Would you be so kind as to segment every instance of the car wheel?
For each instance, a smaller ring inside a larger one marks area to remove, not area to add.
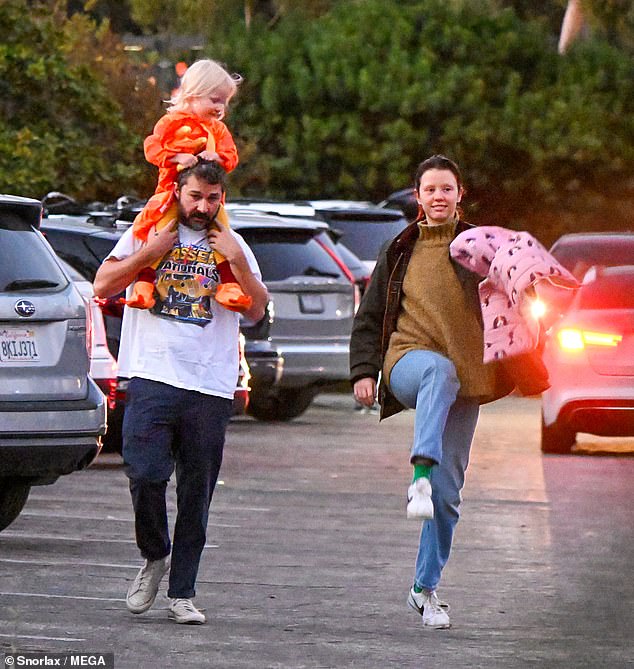
[[[0,531],[9,526],[18,516],[22,510],[27,500],[31,486],[22,480],[5,478],[0,480]]]
[[[261,421],[288,421],[300,415],[307,410],[317,393],[317,388],[313,386],[296,388],[259,389],[256,387],[252,389],[249,395],[249,403],[247,409],[248,414]]]
[[[543,453],[558,454],[569,454],[576,440],[576,433],[572,430],[556,422],[549,426],[545,425],[542,413],[541,428],[541,449]]]

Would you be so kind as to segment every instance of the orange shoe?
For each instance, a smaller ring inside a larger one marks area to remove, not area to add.
[[[252,305],[253,301],[251,297],[245,294],[239,284],[235,283],[222,283],[218,285],[215,297],[216,301],[224,307],[229,310],[241,313],[249,309]]]
[[[123,303],[132,308],[149,309],[153,307],[155,303],[154,292],[154,283],[142,280],[137,280],[134,285],[132,294],[130,298],[126,300],[123,300]]]

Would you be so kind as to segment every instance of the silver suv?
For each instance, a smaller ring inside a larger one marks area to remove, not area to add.
[[[276,217],[253,211],[236,209],[230,211],[232,227],[244,238],[256,256],[271,299],[267,316],[254,326],[243,323],[242,329],[247,341],[247,358],[252,374],[248,413],[260,420],[290,420],[304,412],[324,385],[345,381],[348,375],[350,334],[358,296],[353,277],[348,275],[346,266],[328,244],[328,225],[322,221]],[[264,374],[254,344],[268,342],[276,353],[278,363],[274,373]]]
[[[247,207],[230,207],[231,225],[247,242],[254,251],[272,300],[265,316],[259,323],[241,323],[246,342],[243,350],[251,372],[248,412],[257,419],[266,421],[289,420],[302,414],[324,386],[346,381],[348,376],[349,337],[355,309],[358,305],[359,289],[351,272],[331,240],[327,223],[321,220],[267,215]],[[123,210],[90,215],[50,214],[43,220],[42,229],[56,252],[90,281],[103,259],[107,256],[142,206],[139,202]],[[121,319],[111,311],[105,318],[112,354],[117,355]]]
[[[100,437],[106,430],[106,405],[104,395],[89,376],[87,310],[84,300],[59,264],[59,260],[40,232],[41,205],[38,201],[0,194],[0,531],[8,526],[18,515],[26,502],[31,486],[52,483],[60,476],[87,467],[94,459],[100,450]]]

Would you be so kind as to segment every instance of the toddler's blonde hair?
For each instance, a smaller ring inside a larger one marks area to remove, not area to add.
[[[238,74],[229,74],[218,62],[208,59],[203,59],[195,62],[187,69],[181,80],[180,88],[169,100],[168,112],[187,110],[191,99],[208,95],[216,91],[226,96],[228,101],[236,93],[238,85],[242,82],[242,77]]]

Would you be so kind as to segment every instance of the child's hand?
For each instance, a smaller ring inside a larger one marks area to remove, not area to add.
[[[211,161],[215,161],[222,165],[221,159],[218,153],[205,150],[196,155],[199,160]]]
[[[187,168],[192,167],[197,164],[198,160],[196,156],[186,153],[178,153],[171,158],[171,162],[175,163],[182,166],[183,168]]]

